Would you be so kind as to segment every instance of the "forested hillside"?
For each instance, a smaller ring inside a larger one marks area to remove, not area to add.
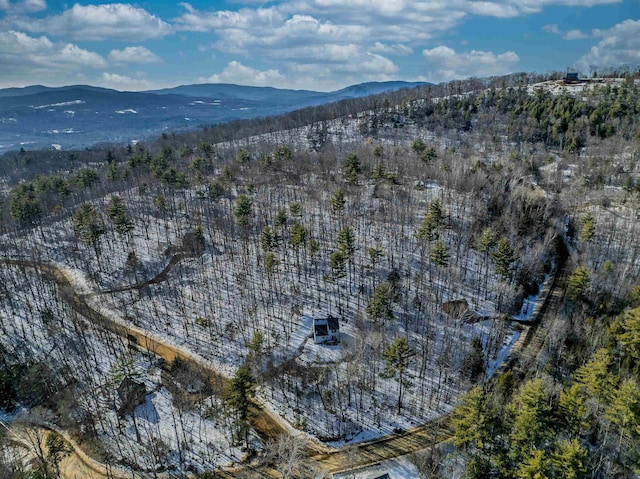
[[[278,117],[226,124],[184,134],[166,134],[154,142],[74,152],[23,151],[3,155],[0,287],[0,407],[10,426],[1,435],[0,471],[4,477],[70,477],[64,466],[69,451],[59,432],[73,438],[90,456],[122,475],[170,477],[223,473],[230,464],[251,464],[254,470],[234,469],[234,478],[270,470],[281,477],[321,477],[328,472],[366,463],[353,458],[338,468],[311,457],[335,448],[345,448],[434,421],[450,423],[455,451],[439,446],[413,456],[424,477],[632,477],[637,474],[640,431],[640,389],[638,376],[639,238],[640,83],[631,75],[568,86],[548,76],[522,75],[428,86],[298,111]],[[26,465],[11,435],[18,429],[37,443],[53,444],[35,451],[36,465]],[[314,321],[337,318],[339,339],[320,344]]]

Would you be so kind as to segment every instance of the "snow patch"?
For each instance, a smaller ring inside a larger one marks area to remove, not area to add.
[[[190,103],[189,104],[189,105],[194,106],[199,105],[218,106],[220,106],[220,100],[215,100],[212,102],[207,102],[199,100],[197,100]]]
[[[491,360],[489,360],[487,366],[485,374],[485,382],[491,378],[506,359],[512,348],[520,337],[520,332],[513,332],[501,349],[498,352],[495,358]]]
[[[83,100],[74,100],[70,101],[50,104],[49,104],[38,106],[32,106],[33,109],[37,110],[54,107],[68,106],[73,105],[77,105],[87,103]],[[55,110],[50,110],[53,111]]]
[[[75,133],[75,132],[74,128],[69,128],[61,130],[56,129],[50,130],[45,131],[44,133],[51,134],[61,134],[59,133],[66,134],[71,134]]]
[[[540,308],[544,302],[549,291],[553,280],[553,272],[552,272],[545,275],[543,282],[538,285],[538,293],[527,296],[524,300],[520,310],[517,314],[512,316],[513,319],[523,322],[528,321],[532,321],[536,319],[536,313]]]

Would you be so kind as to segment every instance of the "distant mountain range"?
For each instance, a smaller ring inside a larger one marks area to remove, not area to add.
[[[140,92],[127,92],[81,85],[52,88],[38,85],[21,88],[0,89],[0,152],[21,149],[40,149],[44,148],[71,149],[89,147],[97,143],[113,142],[125,143],[157,136],[164,132],[177,132],[232,120],[275,115],[301,108],[423,85],[427,83],[393,81],[363,83],[332,92],[278,89],[269,87],[253,87],[228,84],[205,84],[183,85],[168,89]]]

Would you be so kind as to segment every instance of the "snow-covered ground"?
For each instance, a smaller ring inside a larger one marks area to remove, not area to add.
[[[116,234],[105,216],[106,231],[96,247],[77,242],[69,219],[44,225],[30,236],[4,235],[5,255],[57,262],[95,308],[123,324],[140,328],[198,355],[228,377],[247,359],[259,381],[259,398],[296,428],[335,445],[369,439],[422,423],[452,409],[458,398],[471,385],[465,366],[474,336],[481,339],[487,375],[491,376],[518,337],[504,321],[491,319],[511,309],[517,296],[514,284],[496,281],[491,258],[476,251],[471,222],[478,198],[446,189],[426,177],[421,188],[368,184],[347,192],[345,214],[330,214],[330,200],[335,188],[310,172],[300,177],[299,187],[267,178],[253,178],[251,224],[245,231],[237,226],[232,212],[237,195],[249,191],[239,186],[217,201],[209,200],[201,186],[177,191],[155,185],[142,194],[137,188],[119,192],[134,222],[136,228],[126,236]],[[179,411],[153,360],[136,353],[132,360],[149,393],[145,405],[136,409],[135,417],[118,418],[108,394],[92,402],[80,395],[88,410],[102,418],[97,431],[124,461],[144,455],[164,453],[167,464],[193,464],[205,456],[207,464],[236,460],[239,452],[230,447],[227,422],[219,415],[220,399],[208,398],[197,411]],[[5,338],[23,338],[25,348],[39,346],[32,354],[43,359],[49,349],[56,351],[47,329],[33,319],[55,294],[50,285],[39,289],[36,273],[20,273],[14,268],[2,268],[10,286],[3,300]],[[122,340],[92,327],[87,342],[93,364],[72,365],[83,370],[83,381],[105,391],[112,371],[130,351]],[[415,237],[431,201],[442,202],[444,217],[439,234],[451,254],[447,266],[437,267],[428,260],[430,244]],[[399,378],[384,377],[385,363],[381,353],[398,337],[407,337],[413,353],[407,366],[400,415],[398,411]],[[151,278],[162,271],[196,227],[201,225],[206,245],[202,254],[179,261],[163,280],[142,288],[109,292]],[[310,339],[312,319],[328,312],[340,318],[341,342],[337,345],[317,345]],[[378,285],[393,281],[398,295],[391,305],[392,315],[372,320],[366,310]],[[349,226],[355,247],[342,277],[333,275],[329,264],[340,232]],[[443,312],[442,304],[454,300],[465,300],[471,310],[483,319],[471,324]],[[53,314],[67,330],[65,338],[71,342],[74,321],[84,324],[57,298]],[[276,259],[273,269],[267,269],[261,235],[268,225],[279,239],[270,248]],[[296,249],[289,240],[294,223],[299,222],[307,229],[307,245]],[[248,345],[260,335],[263,342],[258,351],[251,352]],[[289,205],[300,201],[303,213],[293,217]],[[279,209],[289,216],[281,226],[275,222]],[[103,215],[109,198],[94,202]],[[189,445],[183,458],[170,452]],[[310,253],[309,241],[317,241],[317,251]],[[164,211],[157,206],[159,197],[166,199]],[[158,466],[148,458],[145,468]],[[310,191],[303,185],[316,184]]]
[[[550,290],[554,276],[554,272],[546,274],[542,283],[538,285],[538,292],[524,298],[522,305],[519,312],[511,317],[521,322],[528,322],[536,320],[536,315]]]
[[[585,94],[595,89],[600,88],[605,85],[619,85],[624,82],[624,78],[603,78],[599,79],[588,79],[578,83],[565,83],[562,81],[551,80],[530,85],[527,88],[530,94],[535,94],[536,90],[542,90],[547,91],[555,95],[559,95],[567,93],[571,95]]]
[[[496,372],[502,364],[505,361],[511,350],[520,337],[520,332],[514,331],[507,339],[500,350],[498,352],[493,359],[490,359],[487,364],[485,375],[485,381],[488,381]]]
[[[6,353],[7,359],[14,358],[53,371],[60,371],[56,376],[61,385],[71,388],[72,396],[57,405],[66,409],[82,431],[87,429],[86,417],[91,417],[100,440],[117,463],[134,464],[147,470],[191,467],[199,470],[240,460],[242,453],[230,444],[226,419],[221,413],[220,399],[213,397],[206,398],[196,410],[177,407],[170,392],[163,384],[159,363],[147,355],[128,348],[123,339],[97,328],[74,315],[60,298],[54,286],[32,270],[3,266],[0,270],[0,278],[5,288],[9,285],[21,294],[2,295],[0,303],[0,328]],[[146,392],[145,403],[135,408],[132,415],[120,415],[115,411],[121,403],[117,390],[124,374],[128,374],[144,384]],[[0,419],[10,421],[15,415],[2,412]]]

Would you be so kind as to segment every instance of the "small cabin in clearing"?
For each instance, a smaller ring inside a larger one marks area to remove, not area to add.
[[[326,318],[313,318],[313,336],[315,344],[324,344],[331,343],[335,344],[340,342],[339,319],[329,314]]]

